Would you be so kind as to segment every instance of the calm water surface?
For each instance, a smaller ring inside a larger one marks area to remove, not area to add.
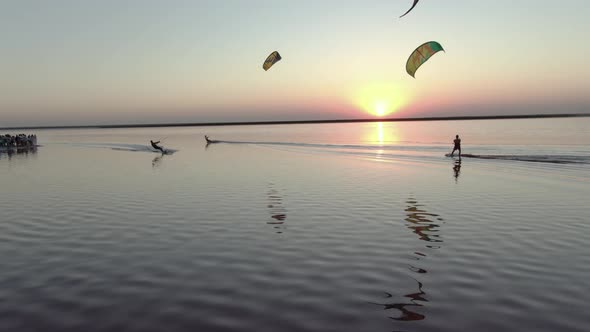
[[[36,131],[41,147],[28,153],[0,153],[0,257],[0,331],[531,331],[587,331],[590,321],[587,314],[590,297],[590,203],[590,118],[570,119],[341,124]],[[461,159],[444,158],[456,133],[463,138],[463,152],[477,157]],[[160,139],[173,154],[161,155],[148,149],[149,139]],[[204,145],[203,134],[224,143]]]

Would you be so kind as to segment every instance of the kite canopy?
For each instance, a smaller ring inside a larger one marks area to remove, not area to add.
[[[406,70],[409,75],[413,77],[420,66],[428,60],[431,56],[440,51],[444,51],[443,47],[439,43],[434,41],[430,41],[423,44],[416,48],[409,57],[406,64]]]
[[[412,7],[405,13],[404,14],[400,16],[400,18],[404,16],[410,12],[417,4],[419,0],[414,0],[413,3]]]
[[[282,59],[282,58],[278,52],[276,51],[274,51],[268,56],[263,64],[263,69],[266,71],[271,68],[274,64]]]

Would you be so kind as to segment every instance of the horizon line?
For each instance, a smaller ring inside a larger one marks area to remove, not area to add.
[[[382,122],[401,122],[424,121],[442,121],[465,120],[486,120],[509,119],[546,118],[588,117],[590,117],[590,113],[570,113],[568,114],[532,114],[510,115],[460,116],[432,117],[389,118],[377,119],[336,119],[330,120],[326,119],[322,120],[291,120],[269,121],[251,121],[229,122],[180,123],[158,123],[136,124],[86,125],[47,126],[28,126],[6,127],[0,127],[0,130],[43,129],[101,129],[124,128],[141,128],[164,127],[195,127],[218,126],[255,125],[272,125],[295,124],[311,124],[334,123]]]

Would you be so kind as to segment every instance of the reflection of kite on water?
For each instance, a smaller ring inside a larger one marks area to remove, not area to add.
[[[417,4],[419,0],[414,0],[412,7],[405,13],[404,14],[400,16],[400,18],[404,16],[410,12]]]
[[[439,43],[434,41],[430,41],[423,44],[416,48],[409,57],[406,64],[406,71],[410,76],[415,77],[415,74],[418,68],[430,58],[431,56],[440,51],[444,51],[443,47]]]
[[[274,64],[282,59],[282,58],[278,52],[276,51],[274,51],[267,57],[263,65],[263,69],[266,71],[271,68]]]

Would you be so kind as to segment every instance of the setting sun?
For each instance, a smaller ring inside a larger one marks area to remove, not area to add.
[[[386,103],[382,102],[377,102],[375,108],[375,115],[379,116],[383,116],[387,114],[388,114],[388,108]]]
[[[397,111],[408,102],[409,97],[407,91],[399,86],[391,83],[381,83],[377,84],[371,84],[359,89],[355,95],[354,103],[364,111],[377,117],[384,117]]]

